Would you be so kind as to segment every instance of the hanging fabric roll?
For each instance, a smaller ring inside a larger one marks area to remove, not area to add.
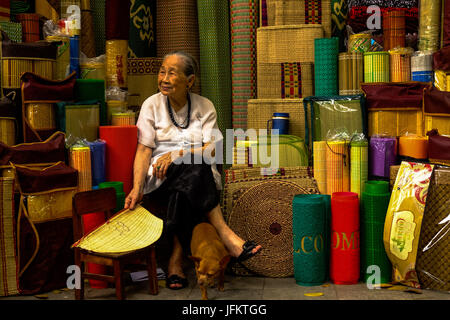
[[[339,38],[334,37],[332,38],[320,38],[314,40],[314,53],[315,57],[314,61],[315,79],[315,96],[330,95],[338,95],[338,66],[339,44]]]
[[[347,142],[343,141],[327,141],[326,144],[327,149],[326,154],[327,194],[331,195],[335,192],[346,192],[350,190],[349,167],[350,163],[348,155],[348,146]]]
[[[400,48],[389,51],[390,57],[390,63],[389,61],[390,69],[390,82],[409,82],[411,79],[411,56],[412,50],[407,48]]]
[[[389,53],[385,51],[381,51],[377,52],[368,52],[364,53],[364,82],[368,83],[373,82],[389,82],[389,71],[390,73],[389,64]]]
[[[383,45],[385,52],[395,48],[401,48],[405,47],[405,42],[406,38],[405,31],[405,10],[395,10],[393,11],[388,11],[383,14],[383,32],[384,40]]]
[[[320,193],[323,194],[327,194],[327,141],[313,141],[313,166],[314,178],[316,179]]]
[[[369,175],[379,177],[385,178],[389,178],[390,174],[390,167],[396,164],[397,160],[397,139],[390,137],[371,137],[369,145],[369,165]]]
[[[412,81],[428,82],[432,82],[434,77],[433,68],[433,54],[429,52],[423,52],[417,51],[412,54],[411,59],[411,75]]]
[[[70,166],[78,171],[78,192],[87,191],[92,189],[92,182],[91,159],[91,154],[89,146],[75,146],[70,148],[70,156],[69,158],[70,162]]]
[[[331,244],[330,267],[330,279],[335,284],[357,284],[360,274],[360,231],[359,202],[357,193],[345,192],[334,192],[331,198]]]
[[[230,17],[231,47],[232,107],[232,122],[233,128],[238,128],[247,129],[247,101],[256,97],[257,92],[256,83],[257,78],[256,49],[256,33],[258,25],[259,0],[230,0]]]
[[[107,4],[105,7],[105,36],[106,40],[129,40],[129,34],[130,14],[129,16],[130,8],[130,1],[116,0],[108,0]]]
[[[227,128],[232,128],[231,109],[231,72],[229,22],[228,2],[220,1],[197,0],[197,6],[199,29],[199,42],[200,50],[201,80],[202,95],[206,97],[212,101],[217,111],[217,120],[219,129],[224,133]]]
[[[373,270],[367,268],[371,266],[378,266],[380,271],[380,277],[375,279],[375,284],[388,283],[391,281],[392,266],[386,254],[383,241],[384,224],[391,195],[389,191],[389,182],[385,181],[367,181],[365,185],[365,189],[362,194],[361,207],[360,227],[361,233],[361,276],[365,283],[368,279],[373,274]]]
[[[156,2],[156,42],[157,57],[162,57],[172,51],[182,50],[191,55],[200,63],[199,31],[197,5],[197,0],[165,0]],[[194,93],[200,94],[201,82],[201,67],[199,67],[199,72],[196,78],[196,83],[192,89]]]
[[[17,14],[16,16],[16,20],[22,24],[22,41],[25,42],[32,42],[39,41],[40,39],[39,19],[39,15],[34,13],[23,13],[21,14]]]
[[[98,141],[88,142],[91,153],[91,160],[92,182],[92,186],[97,186],[101,183],[106,181],[105,172],[105,159],[106,143],[100,140],[96,140]]]
[[[128,64],[127,60],[128,48],[128,40],[106,40],[106,87],[114,87],[127,88],[128,84],[127,77],[127,73]]]
[[[364,65],[363,54],[358,52],[346,53],[344,52],[339,54],[339,95],[351,95],[363,93],[360,88],[360,83],[364,81]]]
[[[308,195],[299,194],[294,196],[292,203],[293,219],[292,227],[293,237],[293,247],[294,275],[296,283],[303,286],[315,286],[320,285],[327,281],[328,275],[329,231],[331,216],[331,197],[328,195],[306,194]]]
[[[363,191],[365,183],[368,179],[368,141],[352,141],[350,144],[350,169],[351,173],[350,178],[350,191],[358,194],[360,198]]]
[[[418,51],[431,51],[435,52],[439,49],[440,31],[441,23],[440,25],[441,11],[441,0],[420,0],[419,5],[419,28],[418,33],[419,37],[418,44]]]
[[[81,51],[89,58],[96,57],[95,48],[95,41],[93,20],[91,7],[90,0],[82,0],[81,3]]]
[[[133,165],[137,144],[137,126],[100,126],[99,131],[100,139],[105,141],[107,146],[105,155],[106,163],[106,181],[118,181],[123,182],[123,188],[126,195],[132,190],[133,174]]]

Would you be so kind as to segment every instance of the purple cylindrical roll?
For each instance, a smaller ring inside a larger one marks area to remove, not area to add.
[[[370,139],[369,150],[369,175],[378,177],[389,178],[390,174],[390,166],[395,165],[397,160],[397,142],[396,138],[386,137],[373,137]]]

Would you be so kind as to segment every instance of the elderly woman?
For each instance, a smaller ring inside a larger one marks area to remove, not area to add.
[[[124,207],[133,209],[137,203],[150,193],[168,204],[167,214],[165,219],[165,229],[173,240],[173,250],[169,259],[166,283],[169,289],[179,289],[187,286],[187,280],[182,269],[183,252],[188,252],[193,227],[203,221],[208,221],[214,226],[230,254],[238,261],[244,261],[260,251],[262,247],[251,241],[245,241],[232,231],[224,221],[219,202],[220,175],[214,162],[204,161],[202,154],[207,153],[213,155],[215,143],[224,139],[217,126],[215,109],[211,101],[190,91],[195,82],[196,62],[190,55],[182,52],[174,52],[165,56],[158,76],[158,87],[160,92],[146,99],[142,106],[137,124],[138,130],[138,145],[134,162],[134,183],[133,188],[126,198]]]

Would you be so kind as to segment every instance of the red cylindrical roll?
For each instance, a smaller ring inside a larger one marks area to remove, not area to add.
[[[359,205],[358,194],[350,192],[336,192],[332,194],[331,205],[332,214],[331,221],[331,245],[330,268],[330,277],[333,283],[338,284],[354,284],[358,282],[360,273],[360,260]]]
[[[82,216],[84,231],[84,235],[92,231],[105,222],[105,216],[103,212],[99,212],[97,213],[93,213],[87,214]],[[92,263],[87,263],[87,269],[89,273],[102,274],[106,274],[106,266],[98,264]],[[91,288],[107,288],[108,284],[106,281],[95,280],[93,279],[89,279],[89,283]]]
[[[131,190],[133,185],[133,164],[137,146],[137,126],[99,126],[99,133],[100,139],[106,141],[105,160],[106,164],[105,168],[107,181],[118,181],[123,182],[124,193],[127,195]]]

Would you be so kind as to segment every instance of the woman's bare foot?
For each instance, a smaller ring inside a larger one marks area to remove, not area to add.
[[[186,277],[183,271],[182,265],[183,259],[183,253],[182,248],[179,242],[177,237],[174,237],[174,244],[172,254],[169,260],[168,266],[168,270],[166,280],[170,278],[171,276],[176,275],[183,279],[187,278]],[[176,289],[178,289],[182,287],[182,283],[173,283],[169,285],[169,288]]]

